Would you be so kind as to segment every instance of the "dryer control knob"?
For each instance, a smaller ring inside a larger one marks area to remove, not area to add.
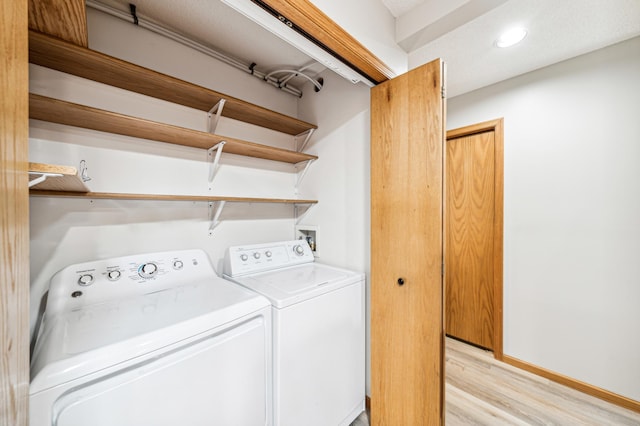
[[[114,281],[118,280],[121,276],[121,272],[118,270],[111,270],[107,272],[107,277],[110,281]]]
[[[175,260],[173,263],[173,268],[177,270],[178,270],[182,269],[184,265],[182,261],[180,260]]]
[[[143,264],[138,268],[138,271],[139,275],[143,278],[150,278],[154,276],[158,271],[158,266],[155,264],[151,262]]]
[[[253,255],[253,256],[255,259],[259,259],[261,256],[259,252],[255,252]]]
[[[300,245],[295,245],[293,248],[294,253],[299,256],[302,256],[304,253],[304,248]]]
[[[89,274],[84,274],[80,276],[78,280],[78,284],[82,286],[87,286],[92,284],[94,280],[94,279],[93,275]]]
[[[248,255],[243,253],[243,254],[240,255],[241,260],[243,261],[247,261],[248,259]]]
[[[268,258],[271,258],[272,254],[272,252],[268,250],[265,252],[265,256]]]

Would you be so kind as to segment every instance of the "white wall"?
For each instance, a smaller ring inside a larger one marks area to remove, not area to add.
[[[505,354],[640,401],[640,119],[640,37],[632,40],[448,100],[447,128],[452,129],[500,117],[505,118],[504,277],[504,350]]]
[[[318,226],[318,261],[365,272],[367,276],[367,301],[369,297],[370,247],[370,176],[369,172],[370,156],[370,105],[369,88],[361,84],[355,85],[329,71],[324,71],[324,88],[318,93],[313,93],[309,84],[300,103],[299,118],[319,123],[319,128],[306,151],[319,157],[312,165],[301,185],[302,192],[321,201],[301,219],[300,224]],[[369,331],[367,326],[367,393],[369,390]],[[369,311],[367,302],[367,325],[369,322]]]
[[[272,205],[227,204],[222,216],[223,221],[209,237],[208,207],[206,203],[104,200],[88,200],[31,197],[31,304],[32,332],[41,296],[47,289],[49,280],[56,271],[73,263],[146,252],[192,248],[205,249],[219,274],[224,251],[229,245],[293,239],[293,210],[292,206]],[[100,192],[116,192],[294,198],[295,165],[223,154],[219,172],[210,190],[206,151],[31,120],[30,130],[30,161],[77,166],[83,158],[88,164],[90,190]],[[296,116],[298,99],[224,64],[136,26],[88,9],[90,47],[175,76],[244,99],[289,115]],[[35,93],[140,117],[205,131],[207,123],[206,113],[122,90],[32,65],[30,69],[30,90]],[[293,149],[293,137],[222,117],[218,129],[219,134]],[[312,198],[302,191],[299,198]]]
[[[395,41],[396,22],[393,16],[381,1],[361,0],[312,0],[311,2],[330,18],[356,39],[365,47],[380,59],[398,75],[408,71],[408,55]]]

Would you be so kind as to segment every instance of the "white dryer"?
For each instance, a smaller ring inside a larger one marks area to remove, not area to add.
[[[236,425],[271,425],[271,320],[270,305],[267,299],[216,276],[206,255],[201,249],[124,257],[72,265],[57,273],[51,280],[47,305],[32,359],[30,395],[30,426],[81,426]]]
[[[284,242],[230,247],[225,254],[225,277],[268,298],[272,304],[274,383],[274,426],[347,426],[364,410],[365,396],[365,335],[364,274],[316,263],[307,241],[295,240]]]

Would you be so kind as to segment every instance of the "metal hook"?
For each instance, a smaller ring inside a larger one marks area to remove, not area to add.
[[[86,182],[92,179],[88,175],[88,169],[86,165],[86,161],[85,160],[81,160],[80,163],[80,172],[81,178],[83,182]]]

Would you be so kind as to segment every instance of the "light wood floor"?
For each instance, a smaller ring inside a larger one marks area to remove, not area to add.
[[[447,338],[446,347],[446,426],[470,425],[640,425],[640,414],[609,403],[495,360],[491,352],[485,351],[452,339]]]
[[[622,425],[640,426],[640,414],[612,404],[495,360],[491,352],[485,351],[452,339],[446,338],[446,426],[474,425],[560,425],[564,426],[591,425],[605,426]],[[365,426],[369,424],[367,413],[363,413],[351,426]]]

